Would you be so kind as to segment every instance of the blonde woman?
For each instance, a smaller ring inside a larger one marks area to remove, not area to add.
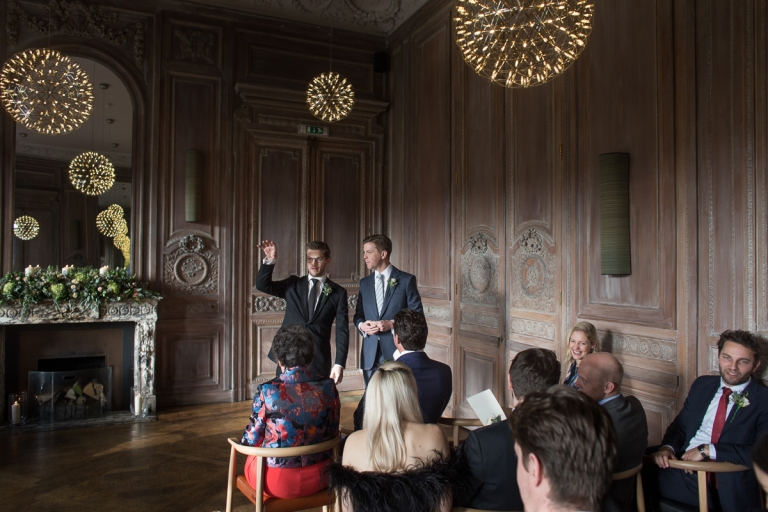
[[[567,353],[562,366],[562,374],[565,375],[563,383],[568,386],[573,387],[578,374],[578,366],[587,354],[599,351],[599,341],[596,329],[594,325],[585,321],[581,321],[571,327],[566,338],[567,342]]]
[[[329,473],[332,489],[342,493],[344,511],[379,512],[404,510],[430,512],[451,510],[449,469],[444,459],[449,453],[448,441],[441,427],[433,424],[424,424],[419,406],[415,379],[407,365],[394,362],[382,365],[372,378],[367,389],[363,429],[350,435],[344,447],[342,466],[334,465]]]

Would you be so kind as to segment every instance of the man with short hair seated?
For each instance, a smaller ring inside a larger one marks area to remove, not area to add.
[[[418,399],[424,423],[437,423],[448,403],[452,392],[452,371],[448,365],[431,359],[424,351],[426,344],[428,332],[428,327],[424,314],[405,307],[395,315],[393,322],[393,333],[396,350],[392,356],[395,360],[404,364],[411,369],[417,384]],[[365,393],[354,413],[354,430],[362,430],[365,404]]]
[[[643,455],[647,445],[648,432],[646,414],[640,401],[634,396],[624,396],[621,392],[624,371],[622,365],[612,354],[605,352],[597,352],[584,357],[579,367],[579,371],[574,387],[600,404],[610,416],[616,431],[618,458],[614,472],[619,473],[636,467],[642,463]],[[604,501],[604,510],[629,510],[635,493],[635,479],[626,479],[613,482]]]
[[[616,451],[616,445],[614,429],[610,418],[603,408],[585,395],[565,386],[555,386],[545,393],[534,392],[526,396],[523,402],[510,417],[510,424],[515,440],[515,450],[518,460],[516,479],[526,512],[541,512],[596,511],[600,510],[602,500],[611,483]]]
[[[516,482],[517,459],[514,448],[515,441],[508,422],[504,421],[471,431],[464,443],[458,448],[456,456],[464,458],[470,479],[465,488],[457,488],[453,505],[486,510],[522,510],[523,504]],[[516,407],[523,402],[527,394],[537,391],[544,391],[559,382],[561,372],[560,365],[553,351],[539,348],[531,348],[518,353],[512,360],[507,377],[507,383],[512,395],[512,406]]]
[[[659,496],[691,505],[698,505],[698,488],[696,475],[669,467],[669,460],[701,461],[710,460],[752,467],[751,451],[754,443],[768,428],[768,391],[753,375],[760,366],[760,340],[748,331],[735,330],[722,332],[717,345],[718,351],[719,376],[707,375],[697,378],[692,385],[682,410],[666,430],[660,449],[653,454],[655,465],[644,470],[643,480],[652,510],[658,509]],[[747,510],[761,506],[757,482],[753,470],[716,474],[716,486],[710,481],[708,491],[709,507],[717,502],[712,496],[719,496],[719,504],[724,512]]]

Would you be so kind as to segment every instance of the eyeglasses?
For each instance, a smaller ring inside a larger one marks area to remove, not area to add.
[[[325,259],[324,257],[320,257],[316,258],[307,257],[306,259],[307,263],[322,263],[326,260]]]

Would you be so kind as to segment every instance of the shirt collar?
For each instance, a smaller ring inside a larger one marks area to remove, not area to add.
[[[752,378],[750,376],[750,378],[747,382],[740,384],[736,386],[731,386],[727,385],[721,378],[720,386],[720,390],[722,387],[726,387],[730,388],[732,392],[739,393],[743,392],[746,387],[751,383]]]
[[[406,354],[412,353],[415,352],[423,352],[423,350],[413,351],[409,350],[405,350],[401,352],[400,351],[396,349],[393,354],[393,359],[396,361],[401,357]]]
[[[375,278],[378,279],[378,274],[384,275],[385,281],[386,282],[388,282],[390,278],[392,271],[393,268],[391,264],[382,272],[375,271]]]
[[[314,279],[319,280],[321,286],[324,285],[327,279],[327,275],[324,275],[320,277],[314,277],[308,274],[307,277],[309,283],[309,280]]]
[[[617,394],[603,399],[599,401],[599,404],[602,405],[610,401],[619,397],[619,396],[618,392]]]

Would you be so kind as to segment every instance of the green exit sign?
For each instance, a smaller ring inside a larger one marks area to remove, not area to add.
[[[321,136],[328,136],[328,132],[327,128],[322,126],[304,125],[299,125],[299,133],[308,135]]]

